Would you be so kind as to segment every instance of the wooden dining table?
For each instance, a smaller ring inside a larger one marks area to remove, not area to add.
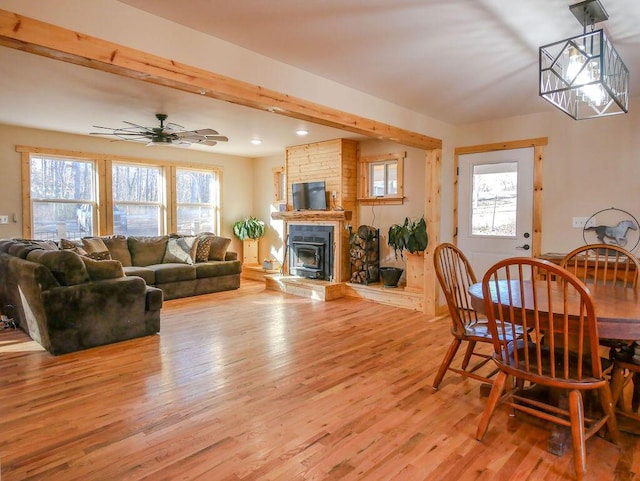
[[[613,339],[624,341],[640,341],[640,292],[632,288],[604,285],[587,284],[593,300],[597,319],[598,334],[600,338]],[[520,282],[516,280],[500,280],[491,284],[491,294],[493,299],[497,301],[499,295],[501,299],[508,299],[509,288],[514,292],[518,292],[520,288]],[[485,313],[484,297],[481,282],[469,286],[469,291],[472,307],[479,312]],[[524,294],[521,300],[519,295],[513,299],[514,307],[522,307],[523,300],[525,309],[533,304],[533,284],[529,281],[524,281]],[[561,288],[555,283],[552,287],[551,300],[554,305],[562,306],[562,295]],[[535,283],[541,291],[538,299],[546,299],[546,283]],[[575,305],[578,306],[577,294]]]
[[[637,341],[640,345],[640,294],[637,289],[618,286],[604,285],[587,284],[593,300],[597,323],[598,335],[600,339],[610,339],[628,342]],[[489,285],[492,297],[496,303],[498,298],[505,300],[509,299],[508,293],[510,288],[512,295],[512,305],[516,308],[533,306],[533,283],[524,280],[523,296],[519,296],[520,280],[500,280]],[[557,455],[561,455],[569,444],[568,440],[570,435],[566,429],[555,426],[548,445],[548,450]],[[479,312],[486,314],[482,283],[477,283],[470,286],[468,291],[470,295],[472,307]],[[562,290],[558,284],[552,284],[551,297],[551,305],[562,306]],[[540,291],[537,297],[539,302],[547,297],[545,282],[536,282],[536,287]],[[637,426],[632,425],[627,427],[619,426],[623,431],[639,434]],[[575,303],[569,302],[569,312],[571,312],[571,306],[575,304],[576,310],[579,303],[577,294],[575,294]],[[545,311],[546,301],[538,305],[540,310]]]

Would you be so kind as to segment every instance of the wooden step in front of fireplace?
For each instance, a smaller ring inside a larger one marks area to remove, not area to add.
[[[303,297],[325,301],[328,301],[343,297],[343,284],[311,279],[295,276],[273,274],[271,275],[265,275],[265,280],[266,288]]]

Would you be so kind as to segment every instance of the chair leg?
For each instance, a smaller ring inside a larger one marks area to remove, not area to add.
[[[469,341],[468,344],[462,363],[462,370],[466,370],[474,351],[476,345],[476,341]]]
[[[569,393],[569,407],[574,456],[574,462],[576,474],[578,481],[582,480],[587,470],[586,463],[585,431],[584,428],[584,410],[581,393],[577,390],[571,390]]]
[[[461,344],[461,340],[457,338],[454,338],[451,343],[447,352],[440,366],[433,383],[433,389],[437,390],[444,376],[457,352]]]
[[[478,426],[476,435],[476,439],[480,441],[484,436],[487,430],[491,418],[496,408],[504,390],[505,385],[509,377],[509,376],[501,370],[497,375],[490,393],[483,413]]]
[[[608,416],[607,421],[607,429],[610,440],[616,444],[619,444],[620,440],[620,436],[615,413],[615,405],[609,385],[604,385],[598,392],[604,414]]]
[[[636,414],[640,405],[640,373],[635,371],[632,377],[633,386],[632,403],[632,411]]]
[[[617,405],[619,401],[622,392],[625,379],[624,373],[624,369],[614,363],[613,370],[611,376],[611,392],[614,404]]]

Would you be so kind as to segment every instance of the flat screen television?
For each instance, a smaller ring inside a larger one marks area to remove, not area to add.
[[[315,182],[293,183],[292,186],[292,201],[294,210],[327,210],[327,199],[325,185],[325,181],[317,181]]]

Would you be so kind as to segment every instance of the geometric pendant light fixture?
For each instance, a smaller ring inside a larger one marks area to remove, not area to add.
[[[569,6],[570,10],[583,26],[583,34],[540,47],[539,52],[539,95],[576,120],[614,115],[628,112],[629,90],[629,71],[602,29],[594,30],[595,24],[608,19],[608,15],[598,0],[588,0]],[[587,33],[587,26],[591,27]]]

